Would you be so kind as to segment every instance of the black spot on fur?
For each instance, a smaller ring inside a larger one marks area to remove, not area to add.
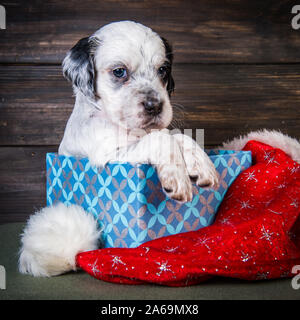
[[[175,84],[174,80],[172,76],[172,71],[173,55],[173,51],[172,47],[169,43],[165,38],[161,37],[165,47],[166,56],[169,61],[168,69],[169,69],[166,80],[167,82],[167,90],[169,94],[170,97],[175,88]]]
[[[64,76],[76,86],[84,94],[94,98],[95,92],[95,71],[93,58],[93,54],[95,47],[95,42],[90,38],[86,37],[78,41],[78,43],[70,50],[63,63],[63,72]]]

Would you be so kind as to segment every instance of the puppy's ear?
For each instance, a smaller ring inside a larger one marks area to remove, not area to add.
[[[167,82],[167,90],[169,94],[170,97],[175,88],[175,84],[174,80],[172,76],[172,70],[173,56],[173,52],[172,47],[169,43],[165,38],[161,37],[162,40],[165,47],[166,56],[169,61],[170,65],[170,71]]]
[[[66,78],[78,89],[85,95],[94,98],[95,94],[95,77],[94,58],[93,56],[96,48],[99,43],[98,39],[94,37],[89,37],[79,40],[78,42],[67,54],[62,64],[63,68],[63,73]]]

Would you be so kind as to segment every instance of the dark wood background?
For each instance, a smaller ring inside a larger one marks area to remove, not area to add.
[[[300,119],[299,115],[300,101],[300,32],[291,28],[291,10],[296,1],[252,0],[204,0],[198,1],[160,0],[144,1],[108,0],[104,1],[88,0],[51,1],[13,0],[2,2],[7,12],[7,29],[0,31],[0,223],[25,220],[35,210],[45,205],[45,152],[56,151],[62,137],[65,125],[73,106],[74,100],[70,84],[62,77],[60,64],[66,52],[81,38],[89,35],[106,23],[119,20],[134,20],[151,27],[173,44],[175,56],[174,75],[177,87],[172,101],[185,107],[184,117],[181,112],[177,117],[185,119],[184,128],[205,128],[205,146],[213,147],[226,140],[249,131],[264,128],[279,129],[294,137],[300,138]]]

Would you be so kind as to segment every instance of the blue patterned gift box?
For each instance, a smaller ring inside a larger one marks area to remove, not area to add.
[[[207,150],[220,176],[220,187],[216,190],[200,188],[193,184],[193,198],[191,202],[181,203],[167,197],[162,190],[155,168],[148,164],[108,163],[105,167],[97,168],[92,166],[86,158],[80,159],[48,153],[46,157],[47,175],[47,206],[53,205],[58,202],[62,202],[67,205],[78,204],[96,217],[104,231],[102,241],[104,247],[135,247],[147,241],[164,236],[200,229],[213,223],[218,208],[228,188],[241,171],[251,166],[251,153],[242,151]]]

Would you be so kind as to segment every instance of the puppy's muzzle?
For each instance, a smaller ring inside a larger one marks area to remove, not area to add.
[[[158,99],[154,97],[147,97],[145,101],[142,102],[142,104],[144,107],[146,112],[150,115],[155,116],[161,113],[162,111],[163,106],[163,102]]]

